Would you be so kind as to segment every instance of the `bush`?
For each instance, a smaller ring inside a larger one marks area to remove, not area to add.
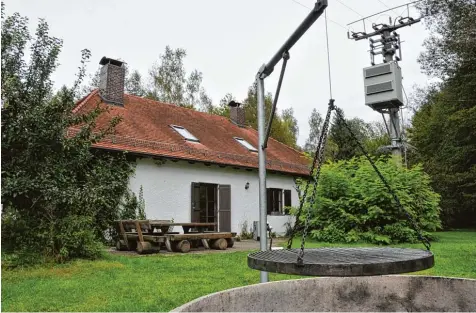
[[[2,155],[1,159],[2,175],[1,187],[2,205],[2,228],[1,232],[2,256],[6,253],[11,255],[7,262],[16,266],[51,260],[61,262],[74,258],[94,258],[98,256],[105,240],[104,235],[113,220],[117,219],[120,197],[125,192],[129,178],[134,169],[126,154],[121,152],[114,153],[92,149],[92,145],[114,131],[114,127],[120,122],[120,117],[113,117],[107,126],[98,128],[95,122],[97,117],[108,110],[107,106],[98,106],[84,112],[73,112],[79,87],[85,75],[85,67],[90,57],[89,49],[83,50],[77,79],[71,89],[65,86],[55,92],[51,75],[58,66],[57,60],[63,41],[48,34],[48,24],[40,19],[35,36],[30,36],[27,19],[16,13],[6,17],[2,2],[1,59],[1,88],[2,106],[1,145]],[[78,133],[68,133],[72,126],[78,129]],[[30,47],[30,54],[25,50]]]
[[[366,158],[362,157],[323,165],[317,192],[317,197],[314,204],[306,203],[304,210],[311,209],[310,231],[311,237],[319,241],[334,242],[352,242],[363,241],[380,244],[386,244],[410,242],[418,242],[418,236],[412,225],[408,220],[405,212],[398,208],[394,200]],[[409,169],[397,167],[393,159],[379,159],[375,162],[379,169],[397,195],[402,205],[414,219],[422,230],[424,235],[441,228],[439,202],[440,196],[431,189],[429,176],[425,174],[419,165]],[[302,214],[300,219],[303,224],[306,214]]]
[[[248,228],[248,222],[249,221],[245,220],[244,221],[241,225],[240,239],[246,240],[247,239],[251,239],[253,238],[253,234],[251,229],[251,227],[249,231]]]

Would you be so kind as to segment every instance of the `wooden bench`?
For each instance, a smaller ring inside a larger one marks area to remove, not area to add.
[[[222,250],[233,247],[236,233],[226,232],[205,231],[209,227],[215,227],[216,223],[174,223],[164,220],[117,220],[116,227],[121,239],[116,242],[116,248],[119,250],[136,250],[139,254],[156,251],[160,251],[162,244],[165,244],[166,249],[171,252],[181,252],[185,253],[190,251],[192,245],[198,247],[200,244],[207,249],[213,248]],[[171,232],[172,226],[182,226],[184,230],[183,234],[176,232]],[[200,230],[191,232],[189,231],[193,228]],[[153,232],[158,228],[161,232]]]

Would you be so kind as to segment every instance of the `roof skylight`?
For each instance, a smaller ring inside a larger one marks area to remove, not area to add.
[[[170,125],[171,127],[187,140],[197,142],[199,142],[199,140],[186,129],[184,127],[176,125]]]
[[[245,140],[243,138],[235,137],[233,138],[236,140],[242,145],[249,150],[255,152],[259,151],[253,146]]]

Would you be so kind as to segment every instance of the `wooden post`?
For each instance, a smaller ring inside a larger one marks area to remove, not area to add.
[[[125,230],[123,225],[123,221],[119,221],[119,226],[121,234],[125,243],[127,249],[130,250],[130,249],[128,241],[127,234],[126,235]]]
[[[219,239],[214,240],[211,245],[214,249],[221,250],[225,250],[227,248],[228,244],[227,245],[227,240],[223,238],[219,238]]]
[[[149,242],[142,241],[137,243],[137,252],[140,254],[146,253],[151,251],[152,249],[152,244]]]
[[[172,252],[173,251],[172,248],[171,243],[169,238],[167,237],[165,242],[166,248],[168,252]]]
[[[206,239],[201,239],[201,241],[203,245],[206,249],[210,249],[210,247],[208,243],[208,240]]]
[[[178,242],[177,242],[175,246],[176,247],[176,251],[179,252],[186,253],[190,251],[190,246],[191,248],[190,242],[187,240],[182,240]]]
[[[152,249],[151,243],[147,242],[144,241],[144,239],[140,223],[140,221],[135,221],[136,230],[138,235],[137,250],[138,253],[140,254],[144,253]]]
[[[143,241],[143,236],[141,228],[140,223],[139,221],[135,221],[136,230],[138,234],[138,236],[139,242],[143,242],[144,240]]]

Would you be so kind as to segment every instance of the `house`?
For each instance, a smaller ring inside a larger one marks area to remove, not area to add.
[[[124,94],[125,69],[123,62],[104,57],[101,61],[100,87],[79,101],[74,110],[79,112],[93,108],[98,104],[108,107],[109,112],[102,114],[97,120],[98,126],[105,126],[113,116],[119,115],[123,117],[114,134],[95,144],[94,148],[116,151],[126,151],[137,156],[135,173],[128,184],[137,195],[142,185],[148,219],[173,219],[178,222],[217,222],[219,231],[231,231],[240,233],[245,222],[249,232],[254,222],[259,220],[258,155],[258,132],[244,125],[245,120],[244,107],[233,103],[230,108],[230,119],[131,95]],[[285,223],[292,220],[286,211],[285,206],[297,206],[299,202],[296,186],[296,177],[309,177],[308,162],[301,152],[270,138],[267,150],[267,177],[268,221],[278,235],[286,232]]]

